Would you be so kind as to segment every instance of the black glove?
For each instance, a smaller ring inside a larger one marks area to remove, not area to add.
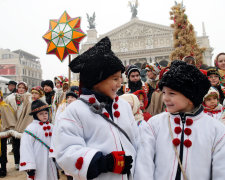
[[[132,156],[126,156],[124,151],[114,151],[109,154],[105,156],[105,158],[107,166],[108,171],[113,172],[119,174],[125,174],[129,173],[129,172],[132,167],[132,163],[133,161]]]
[[[87,179],[93,179],[99,176],[99,174],[103,173],[112,172],[120,174],[125,174],[129,173],[130,168],[131,170],[133,160],[132,157],[133,156],[126,156],[124,152],[125,151],[115,151],[117,152],[113,152],[107,155],[106,156],[101,153],[103,152],[97,152],[91,161],[89,166],[88,169],[87,175]],[[118,162],[120,166],[116,168],[116,163],[118,166]],[[122,168],[121,166],[122,164]]]
[[[34,179],[35,174],[35,170],[31,169],[33,170],[28,170],[27,173],[29,178]]]

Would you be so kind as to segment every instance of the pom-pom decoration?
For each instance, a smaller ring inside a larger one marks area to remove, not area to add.
[[[49,149],[49,153],[50,151],[52,154],[53,150],[54,149]]]
[[[96,101],[97,100],[93,97],[91,97],[90,99],[89,97],[89,102],[90,104],[94,104]]]
[[[182,130],[181,127],[177,126],[179,127],[175,127],[174,131],[176,134],[180,134]]]
[[[186,125],[189,126],[193,124],[193,120],[189,118],[186,120]]]
[[[118,109],[118,105],[119,104],[115,103],[114,102],[113,107],[115,110]]]
[[[180,118],[176,117],[175,119],[174,117],[174,121],[176,124],[180,124]]]
[[[78,54],[79,52],[79,44],[80,42],[86,35],[80,28],[81,17],[73,18],[72,18],[67,14],[66,10],[58,20],[54,19],[50,20],[49,29],[43,36],[43,38],[46,42],[48,45],[46,54],[55,54],[62,62],[68,54]]]
[[[174,138],[172,142],[173,142],[174,146],[176,146],[180,145],[181,142],[179,138]]]
[[[192,131],[190,128],[185,128],[184,132],[187,136],[191,135]]]
[[[120,115],[120,112],[119,111],[115,111],[114,114],[114,115],[117,119]]]
[[[44,122],[39,122],[39,126],[40,124],[42,127],[43,123]]]
[[[105,112],[103,113],[108,119],[109,117],[109,113]]]
[[[192,146],[192,142],[188,139],[187,138],[184,142],[184,145],[188,148]]]
[[[82,167],[83,163],[83,157],[79,157],[76,162],[75,166],[79,171]]]

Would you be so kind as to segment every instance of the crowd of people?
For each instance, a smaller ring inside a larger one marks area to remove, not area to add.
[[[1,165],[0,175],[3,179],[7,174],[7,141],[11,138],[16,169],[27,173],[27,179],[44,180],[59,180],[59,171],[63,171],[68,179],[105,179],[115,180],[119,179],[154,180],[169,180],[212,179],[216,180],[225,179],[225,138],[225,113],[224,109],[225,87],[225,53],[218,54],[215,60],[215,67],[195,67],[195,57],[187,56],[180,60],[176,60],[163,66],[156,62],[143,65],[141,70],[135,65],[124,66],[121,60],[112,52],[110,41],[106,36],[94,46],[74,59],[69,65],[72,72],[80,74],[79,86],[70,86],[67,78],[59,75],[52,80],[43,80],[40,86],[34,87],[29,91],[26,83],[11,81],[7,84],[11,94],[4,98],[0,90],[0,109],[1,117],[0,122],[1,153],[0,161]]]

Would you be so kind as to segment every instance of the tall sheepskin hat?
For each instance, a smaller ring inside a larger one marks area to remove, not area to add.
[[[195,107],[199,106],[202,102],[204,97],[207,93],[211,85],[208,79],[198,68],[193,65],[190,65],[183,61],[182,61],[177,60],[172,62],[171,66],[169,71],[163,75],[162,79],[159,83],[159,87],[161,91],[162,90],[164,86],[168,87],[181,93],[186,97],[192,101]]]
[[[73,59],[73,60],[69,65],[70,68],[72,72],[76,73],[80,73],[80,82],[82,85],[82,87],[87,87],[85,88],[91,89],[93,86],[106,79],[110,76],[114,74],[119,71],[124,72],[125,68],[121,61],[114,53],[111,49],[111,43],[108,37],[104,37],[106,38],[101,39],[96,45],[86,51],[82,54]]]

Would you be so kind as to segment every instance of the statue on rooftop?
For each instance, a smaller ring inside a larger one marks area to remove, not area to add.
[[[136,0],[135,3],[133,3],[130,1],[128,2],[132,13],[132,15],[131,19],[138,17],[137,16],[138,10],[137,12],[138,4],[138,0]]]
[[[87,19],[89,24],[88,28],[91,29],[95,29],[95,24],[96,26],[95,21],[95,16],[96,18],[95,13],[95,11],[92,16],[89,16],[86,12],[87,16]]]

